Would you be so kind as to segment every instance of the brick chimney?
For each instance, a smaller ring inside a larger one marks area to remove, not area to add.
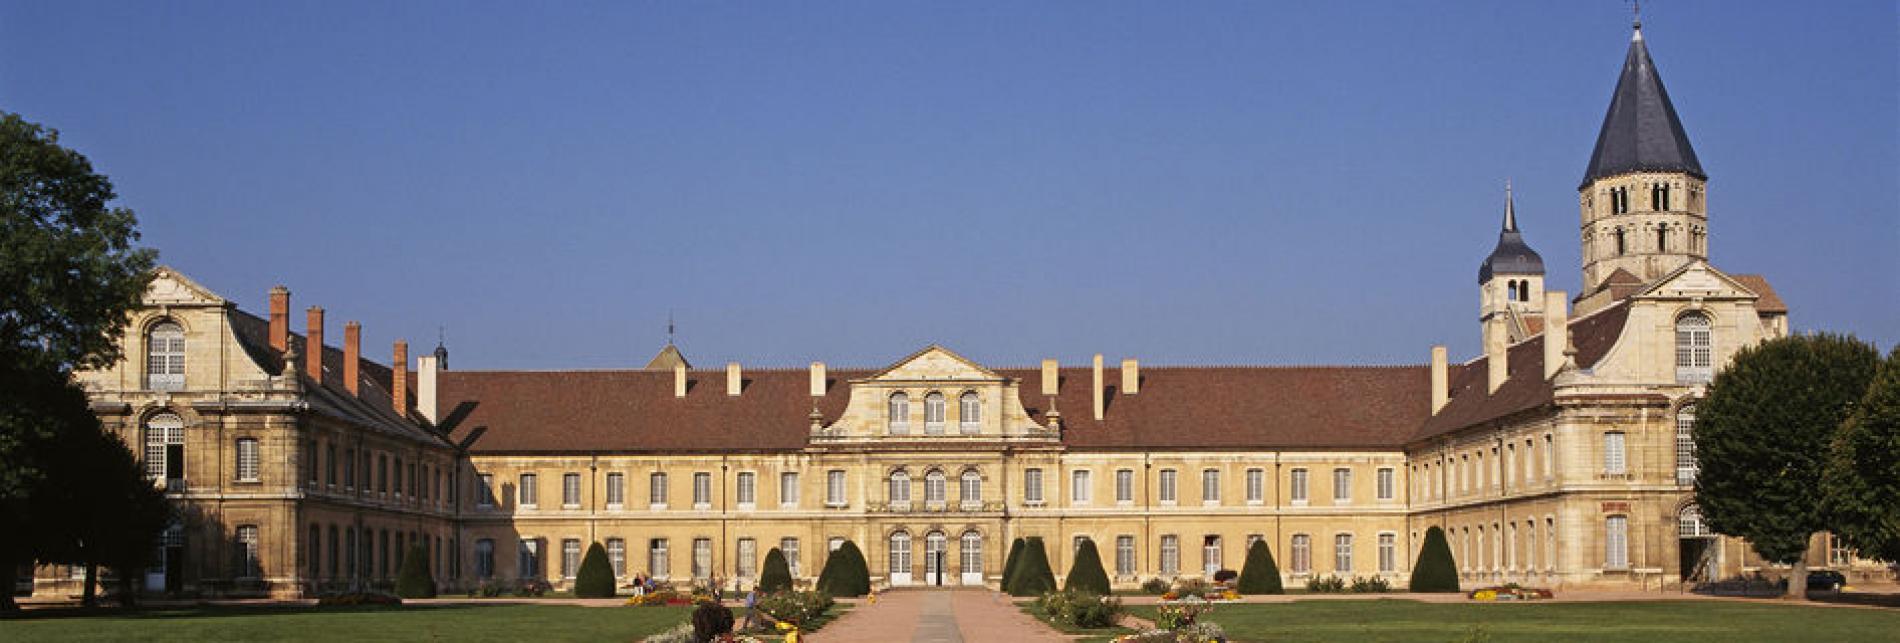
[[[314,380],[320,384],[323,376],[323,368],[322,363],[323,357],[324,311],[321,307],[313,306],[307,309],[307,328],[306,335],[307,341],[305,349],[306,373]]]
[[[356,321],[348,321],[344,330],[344,352],[343,375],[345,387],[351,395],[359,395],[360,328],[360,324]]]
[[[268,340],[271,347],[280,352],[284,351],[288,345],[287,339],[289,331],[288,322],[290,291],[282,285],[276,285],[269,292],[269,333]]]
[[[400,416],[408,417],[408,346],[405,340],[396,340],[393,346],[393,354],[391,363],[392,375],[392,407]]]

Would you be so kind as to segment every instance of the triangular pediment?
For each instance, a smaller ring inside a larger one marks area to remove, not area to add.
[[[226,304],[226,300],[172,268],[161,266],[156,269],[143,298],[146,305],[159,306],[218,306]]]
[[[979,364],[941,346],[933,344],[900,360],[893,365],[867,379],[872,380],[931,380],[992,381],[1005,378]]]
[[[1717,270],[1705,262],[1693,261],[1662,277],[1634,296],[1641,299],[1753,299],[1759,296],[1739,281]]]

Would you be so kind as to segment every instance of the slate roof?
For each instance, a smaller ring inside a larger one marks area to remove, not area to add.
[[[1528,246],[1517,227],[1513,201],[1507,188],[1507,200],[1504,219],[1497,244],[1492,252],[1481,265],[1478,280],[1480,284],[1490,281],[1494,274],[1541,275],[1545,272],[1541,256]]]
[[[1641,171],[1680,171],[1702,179],[1706,177],[1648,52],[1639,26],[1634,32],[1622,70],[1592,155],[1579,189],[1583,189],[1596,179]]]

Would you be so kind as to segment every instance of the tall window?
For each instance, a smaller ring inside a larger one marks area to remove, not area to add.
[[[1352,471],[1348,468],[1336,468],[1333,473],[1334,500],[1335,504],[1343,504],[1350,503],[1352,498]]]
[[[565,473],[563,479],[562,504],[564,508],[576,508],[580,506],[581,500],[581,476],[577,473]]]
[[[1625,454],[1625,433],[1617,431],[1603,433],[1603,466],[1605,474],[1614,475],[1621,475],[1627,473]]]
[[[692,578],[696,580],[702,580],[710,577],[712,564],[712,542],[710,538],[694,538],[692,548]]]
[[[256,525],[243,525],[236,528],[236,532],[238,563],[238,576],[242,578],[255,578],[260,576],[259,561],[259,531]]]
[[[1304,504],[1308,502],[1308,470],[1303,468],[1295,468],[1290,471],[1289,492],[1290,500],[1295,504]]]
[[[540,579],[544,576],[541,556],[542,550],[542,541],[538,539],[521,539],[518,546],[518,578],[525,579]],[[386,531],[383,544],[387,545]]]
[[[377,490],[380,494],[389,492],[388,465],[389,463],[387,454],[377,454],[376,461]]]
[[[912,567],[911,536],[906,532],[899,531],[894,533],[889,537],[888,558],[888,570],[890,574],[910,574]]]
[[[925,402],[925,433],[931,435],[942,435],[944,431],[946,408],[945,396],[939,392],[931,392],[926,395]]]
[[[1091,500],[1091,472],[1087,470],[1073,470],[1072,475],[1072,494],[1071,503],[1077,505],[1088,505]]]
[[[609,507],[619,507],[624,504],[625,490],[625,474],[618,472],[609,472],[606,477],[606,487],[607,503]]]
[[[537,486],[537,473],[520,474],[518,486],[518,505],[524,508],[534,508],[537,504],[538,493]]]
[[[1678,485],[1693,485],[1698,469],[1695,453],[1695,445],[1693,433],[1695,422],[1695,408],[1691,405],[1685,405],[1679,409],[1676,415],[1676,480]]]
[[[1223,550],[1221,537],[1216,535],[1206,535],[1203,542],[1203,569],[1210,578],[1223,567],[1223,560],[1222,556]]]
[[[1221,501],[1220,488],[1220,472],[1216,469],[1205,469],[1202,473],[1201,487],[1202,491],[1202,501],[1206,504],[1217,504]]]
[[[333,444],[328,444],[325,448],[325,478],[327,487],[334,488],[338,482],[337,446]]]
[[[1392,573],[1396,571],[1396,538],[1395,534],[1386,533],[1378,535],[1378,569],[1380,573]]]
[[[651,473],[649,480],[649,503],[655,507],[664,508],[668,502],[668,484],[667,473]]]
[[[162,413],[148,418],[145,428],[145,461],[148,478],[164,481],[166,490],[185,491],[185,469],[184,454],[185,438],[183,421],[179,416],[169,413]]]
[[[662,538],[656,538],[649,541],[648,569],[651,576],[658,579],[665,579],[670,578],[670,552],[668,539]]]
[[[401,496],[403,492],[403,475],[404,469],[402,459],[399,457],[394,459],[393,476],[393,491],[397,496]]]
[[[1160,573],[1165,576],[1170,576],[1178,574],[1180,569],[1180,556],[1178,535],[1162,535],[1160,547],[1161,567]]]
[[[606,542],[606,547],[615,578],[626,577],[626,544],[623,538],[609,538]]]
[[[982,555],[982,535],[973,529],[962,533],[959,542],[959,570],[963,574],[980,576],[983,572]]]
[[[1176,503],[1178,498],[1177,494],[1178,488],[1177,471],[1173,469],[1161,469],[1158,474],[1159,502],[1166,504]]]
[[[842,470],[831,470],[827,472],[826,487],[826,505],[834,507],[843,507],[846,503],[845,492],[846,472]]]
[[[1043,503],[1043,483],[1042,470],[1038,468],[1025,469],[1024,480],[1024,500],[1026,504],[1039,505]]]
[[[476,503],[478,507],[493,507],[496,503],[497,498],[495,492],[493,478],[493,474],[478,474],[478,486]]]
[[[1377,499],[1382,501],[1393,500],[1395,496],[1395,468],[1379,468],[1376,474]]]
[[[800,567],[800,546],[799,539],[791,537],[781,539],[779,548],[787,563],[791,578],[797,578],[801,576]]]
[[[749,472],[739,472],[736,477],[736,502],[743,507],[749,507],[756,504],[756,473]]]
[[[147,336],[147,389],[165,391],[180,390],[184,388],[185,348],[185,336],[183,328],[175,322],[167,321],[153,326]]]
[[[581,560],[581,548],[579,539],[569,539],[562,540],[562,578],[571,579],[575,577],[579,568]]]
[[[794,472],[782,472],[780,476],[779,497],[781,507],[796,507],[799,502],[799,495],[798,474]]]
[[[1711,340],[1712,325],[1708,317],[1699,313],[1688,313],[1677,319],[1676,326],[1676,354],[1677,378],[1679,383],[1703,383],[1712,379]]]
[[[1133,471],[1129,469],[1118,469],[1115,474],[1115,499],[1118,504],[1131,504],[1133,500]]]
[[[974,392],[965,392],[959,398],[959,424],[960,432],[966,434],[974,434],[980,432],[981,414],[981,405],[979,396]]]
[[[757,554],[757,544],[755,539],[747,537],[738,539],[736,545],[736,565],[737,575],[742,578],[752,578],[756,576]]]
[[[1257,468],[1246,469],[1245,478],[1245,484],[1246,502],[1250,504],[1261,504],[1264,500],[1264,470]]]
[[[695,472],[693,478],[693,501],[695,509],[704,509],[711,507],[712,497],[712,481],[710,472]]]
[[[239,438],[236,444],[237,474],[237,480],[241,482],[257,482],[259,478],[259,446],[256,438]]]
[[[494,541],[490,539],[479,539],[475,545],[475,573],[479,579],[491,579],[495,575],[494,552]]]
[[[962,504],[980,505],[982,498],[982,482],[980,473],[975,470],[965,470],[960,477],[960,500]]]
[[[907,471],[899,470],[890,474],[888,482],[888,501],[893,504],[908,504],[911,499],[910,479]]]
[[[892,393],[888,401],[888,432],[895,435],[909,434],[909,406],[908,395],[903,392]]]
[[[1619,515],[1607,517],[1605,524],[1605,550],[1604,565],[1606,569],[1628,569],[1627,521],[1627,517]]]
[[[1342,575],[1350,574],[1352,570],[1353,538],[1351,534],[1335,534],[1335,571]]]
[[[343,468],[344,472],[343,476],[344,484],[347,489],[354,489],[357,481],[356,471],[356,459],[354,449],[346,449],[343,461]]]
[[[1135,549],[1135,538],[1131,535],[1121,535],[1116,537],[1116,545],[1115,572],[1118,577],[1131,577],[1136,574]]]
[[[1303,574],[1310,573],[1312,568],[1311,555],[1311,540],[1308,534],[1294,534],[1291,540],[1292,559],[1291,564],[1292,573]]]
[[[946,502],[947,486],[947,476],[941,470],[933,469],[926,473],[925,482],[925,503],[932,505],[940,505]]]

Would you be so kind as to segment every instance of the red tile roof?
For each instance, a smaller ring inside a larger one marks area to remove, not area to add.
[[[1790,310],[1774,289],[1763,276],[1754,274],[1737,274],[1731,276],[1745,287],[1759,295],[1756,305],[1757,311],[1761,313],[1776,313],[1785,314]]]
[[[1497,391],[1488,391],[1489,368],[1488,357],[1481,357],[1465,365],[1453,367],[1449,380],[1450,400],[1440,412],[1426,420],[1410,440],[1414,442],[1442,435],[1525,411],[1551,405],[1555,399],[1552,382],[1544,377],[1544,336],[1540,335],[1507,348],[1507,380]],[[1569,321],[1570,342],[1577,352],[1575,357],[1578,368],[1591,368],[1613,347],[1627,320],[1629,306],[1625,299],[1592,314]]]

